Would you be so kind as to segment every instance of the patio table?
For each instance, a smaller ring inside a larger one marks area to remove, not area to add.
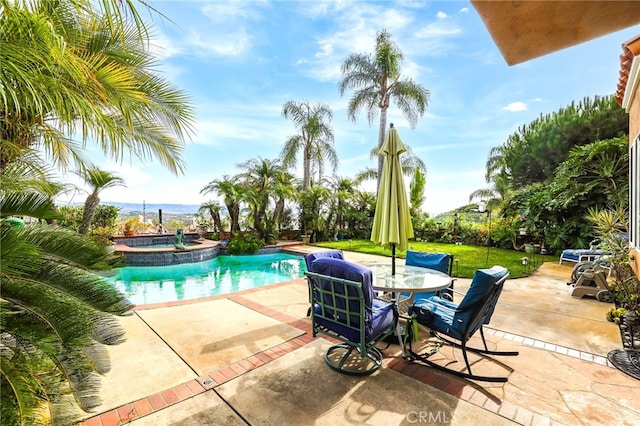
[[[412,303],[416,293],[434,292],[445,289],[451,285],[451,277],[445,273],[432,269],[414,266],[396,265],[396,273],[392,276],[390,263],[375,263],[365,263],[365,265],[373,271],[373,289],[377,291],[381,291],[391,295],[391,301],[396,304],[399,312],[404,312],[408,306]],[[404,356],[404,343],[402,339],[402,332],[399,321],[396,325],[396,333]],[[408,293],[408,296],[403,297],[401,293]]]

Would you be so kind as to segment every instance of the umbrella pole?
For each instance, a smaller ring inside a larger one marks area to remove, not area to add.
[[[393,243],[391,244],[392,256],[392,276],[394,276],[396,271],[395,263],[396,247],[395,243]]]

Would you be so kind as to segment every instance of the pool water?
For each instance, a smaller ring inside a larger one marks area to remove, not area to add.
[[[105,279],[111,284],[125,294],[130,301],[138,305],[174,301],[187,300],[229,293],[295,279],[303,276],[306,269],[304,257],[281,253],[238,256],[221,256],[202,262],[163,266],[129,266],[117,269],[117,275]]]

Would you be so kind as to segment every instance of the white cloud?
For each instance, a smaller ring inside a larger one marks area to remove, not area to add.
[[[445,12],[439,11],[436,15],[438,19],[446,19],[448,16]]]
[[[459,12],[462,13],[467,14],[469,12],[469,8],[467,7],[463,7],[465,8],[461,8]]]
[[[239,28],[234,31],[215,34],[202,34],[192,29],[190,40],[191,48],[197,49],[195,53],[199,56],[207,56],[202,53],[207,52],[216,56],[239,56],[243,54],[251,48],[251,37],[244,28]]]
[[[510,111],[511,112],[515,112],[526,111],[527,109],[527,104],[523,102],[519,101],[517,101],[509,104],[503,107],[502,110]]]

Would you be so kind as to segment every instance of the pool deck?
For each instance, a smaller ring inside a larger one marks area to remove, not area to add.
[[[309,299],[304,279],[192,301],[140,306],[130,315],[120,319],[127,333],[127,342],[107,348],[113,368],[101,378],[103,404],[85,417],[84,425],[250,425],[423,424],[622,425],[640,425],[640,382],[608,365],[605,354],[622,346],[618,328],[603,318],[610,305],[588,299],[574,299],[568,295],[566,283],[573,267],[546,262],[537,272],[527,278],[508,280],[491,322],[485,329],[490,346],[503,350],[519,350],[520,356],[489,359],[471,356],[472,367],[477,374],[507,375],[508,383],[470,382],[402,359],[398,344],[386,347],[383,367],[373,375],[359,378],[335,373],[324,364],[324,352],[331,342],[323,337],[312,338],[310,321],[306,314]],[[388,258],[345,252],[346,259],[358,262],[380,260],[388,262]],[[456,367],[455,352],[446,347],[435,358]],[[292,245],[286,250],[303,254],[318,248]],[[428,332],[421,329],[419,345],[429,346]],[[464,291],[471,280],[458,278],[455,288]]]

